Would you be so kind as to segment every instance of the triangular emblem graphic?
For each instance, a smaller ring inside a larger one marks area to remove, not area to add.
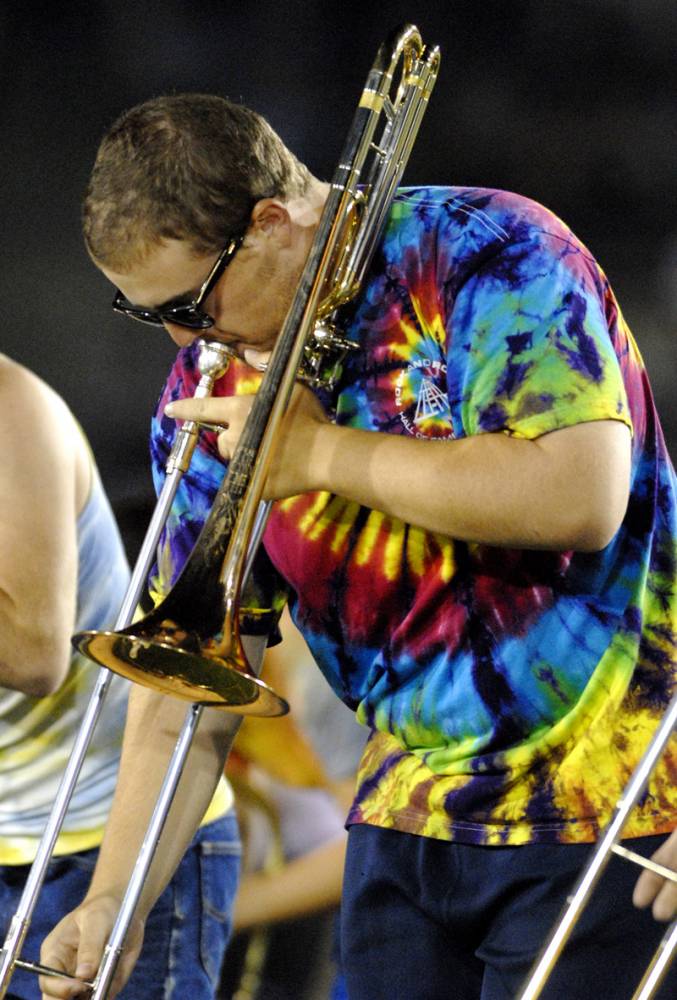
[[[419,388],[414,423],[418,424],[429,418],[451,413],[448,400],[445,394],[434,382],[431,377],[424,377]]]

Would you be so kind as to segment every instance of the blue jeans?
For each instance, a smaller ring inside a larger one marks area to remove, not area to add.
[[[222,961],[231,926],[231,911],[239,876],[240,844],[235,813],[231,813],[201,828],[183,858],[172,880],[153,908],[146,924],[143,950],[129,982],[117,997],[121,1000],[212,1000],[216,994]],[[98,852],[93,850],[53,859],[40,895],[22,953],[24,959],[37,960],[42,940],[58,921],[81,901],[89,884]],[[0,933],[4,941],[10,919],[16,909],[28,871],[28,866],[0,866]],[[24,1000],[40,1000],[37,976],[17,969],[10,983],[9,995]]]
[[[591,845],[534,844],[517,847],[487,847],[450,843],[366,825],[353,825],[350,830],[341,911],[341,956],[349,1000],[514,1000],[550,928],[555,924],[570,890],[590,854]],[[654,921],[649,910],[637,910],[631,903],[632,889],[641,869],[614,855],[542,994],[542,1000],[623,1000],[630,997],[667,926]],[[664,837],[646,837],[624,842],[644,856],[652,854]],[[677,997],[677,968],[673,967],[657,996],[660,1000]]]

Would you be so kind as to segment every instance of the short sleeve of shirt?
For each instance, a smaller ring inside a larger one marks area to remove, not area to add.
[[[632,427],[622,376],[609,334],[605,310],[606,278],[581,244],[539,230],[526,239],[506,244],[466,278],[448,306],[448,370],[452,375],[449,391],[455,435],[459,436],[499,431],[530,440],[550,431],[593,420],[617,419]]]

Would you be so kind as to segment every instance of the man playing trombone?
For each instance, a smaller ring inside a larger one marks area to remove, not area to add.
[[[363,756],[352,810],[342,912],[342,957],[351,999],[513,997],[669,701],[675,672],[677,488],[641,358],[602,270],[573,233],[545,208],[519,196],[487,189],[418,187],[398,192],[370,269],[355,300],[343,310],[344,331],[359,347],[347,360],[333,399],[298,385],[285,415],[266,481],[265,498],[276,501],[263,539],[267,556],[288,587],[291,613],[333,688],[373,732]],[[102,142],[85,203],[85,236],[92,259],[117,289],[114,306],[128,316],[166,329],[180,348],[153,424],[152,448],[158,477],[178,420],[196,419],[224,429],[204,434],[162,548],[156,589],[164,593],[178,574],[249,414],[259,368],[272,349],[299,280],[328,191],[288,150],[260,116],[218,97],[183,95],[149,101],[122,116]],[[637,875],[614,858],[546,996],[615,997],[617,984],[638,980],[661,934],[649,911],[628,906],[618,919],[619,899],[629,898]],[[82,975],[96,963],[142,830],[135,814],[115,807],[90,895],[45,941],[43,960]],[[141,906],[140,922],[179,858],[220,770],[231,733],[217,712],[211,715],[200,768],[173,813]],[[635,851],[675,863],[675,798],[675,747],[668,747],[624,833]],[[206,330],[238,355],[210,399],[194,401],[195,340]],[[635,897],[663,921],[674,912],[674,892],[643,878]],[[143,690],[125,738],[140,747],[158,696]],[[118,805],[143,801],[143,781],[123,762]],[[75,987],[42,981],[48,997],[72,996]],[[129,973],[139,940],[124,958],[119,982]]]

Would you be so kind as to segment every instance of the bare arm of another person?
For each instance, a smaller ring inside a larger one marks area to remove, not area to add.
[[[70,640],[75,618],[77,582],[77,517],[88,495],[91,471],[86,444],[70,412],[62,400],[35,375],[0,354],[0,435],[2,442],[2,475],[0,479],[0,684],[33,696],[44,696],[55,691],[65,679],[70,663]]]
[[[344,834],[284,864],[277,870],[252,872],[243,877],[236,899],[233,920],[234,931],[245,931],[257,926],[276,923],[310,915],[328,908],[337,906],[340,902],[347,838]]]
[[[346,830],[340,830],[337,835],[305,853],[285,861],[279,866],[243,873],[235,900],[233,923],[235,931],[247,931],[254,927],[305,917],[340,905],[347,838]],[[264,740],[260,729],[257,739],[250,739],[249,749],[254,751],[253,755],[245,750],[245,757],[257,763],[256,748],[262,746],[266,757],[258,760],[258,764],[280,781],[311,787],[314,783],[324,788],[333,798],[341,813],[346,814],[353,800],[355,775],[333,780],[328,777],[310,742],[304,745],[297,742],[303,731],[303,719],[313,708],[308,703],[304,709],[294,698],[293,679],[295,670],[319,671],[305,642],[285,610],[280,623],[284,641],[267,652],[264,676],[273,688],[288,698],[292,706],[291,722],[296,715],[297,724],[283,736],[288,741],[284,749],[279,745],[278,720],[272,720]],[[237,746],[241,748],[246,727],[240,734]],[[252,723],[266,725],[268,721],[252,719]],[[305,698],[312,703],[312,693]]]
[[[249,872],[242,877],[236,898],[233,916],[234,931],[246,931],[254,927],[303,917],[340,905],[348,833],[343,830],[339,836],[320,845],[308,853],[286,862],[277,870]],[[332,782],[331,791],[343,812],[347,812],[353,799],[355,780],[352,776]]]

